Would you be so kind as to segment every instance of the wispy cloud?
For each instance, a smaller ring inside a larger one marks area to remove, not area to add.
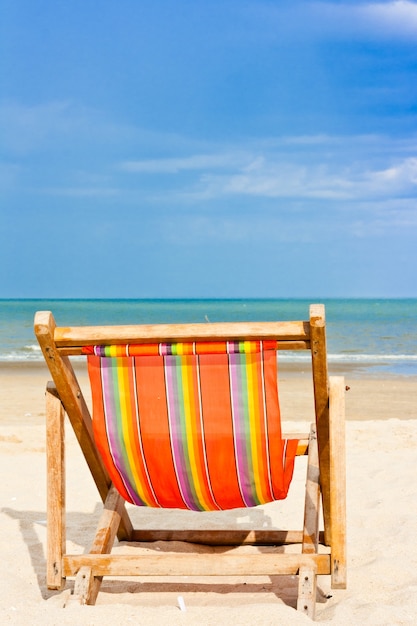
[[[376,193],[385,195],[387,193],[401,193],[409,191],[417,191],[417,157],[412,157],[385,169],[378,171],[368,173],[364,178],[365,184],[369,183],[371,192],[373,189]]]
[[[417,194],[417,136],[393,138],[381,135],[336,136],[322,134],[318,135],[288,136],[245,141],[235,146],[212,146],[214,152],[167,158],[124,161],[117,168],[131,174],[130,184],[135,185],[135,174],[153,174],[160,177],[166,192],[172,180],[172,194],[177,198],[190,201],[205,200],[230,196],[255,196],[267,198],[295,198],[349,201],[354,200],[407,196]]]
[[[345,202],[368,202],[417,197],[417,136],[393,137],[378,135],[339,136],[330,134],[294,135],[253,139],[242,139],[238,142],[191,142],[184,136],[164,135],[112,123],[94,111],[65,102],[51,102],[43,105],[29,107],[8,103],[0,107],[0,116],[5,134],[6,157],[0,170],[0,179],[3,189],[19,188],[19,190],[78,198],[116,198],[131,205],[139,200],[163,207],[168,201],[203,211],[208,202],[218,204],[226,199],[252,198],[300,201],[326,201],[341,205]],[[160,158],[115,158],[115,153],[161,154]],[[56,151],[65,156],[59,169],[54,170]],[[76,135],[74,151],[64,150]],[[90,149],[95,158],[86,157]]]
[[[417,227],[417,216],[414,199],[385,200],[350,203],[332,203],[322,206],[318,212],[312,205],[298,206],[288,203],[284,209],[279,205],[255,212],[248,213],[243,210],[229,211],[225,214],[212,213],[206,214],[196,211],[190,214],[185,211],[160,219],[156,218],[152,230],[165,240],[172,244],[180,244],[186,241],[191,245],[199,245],[209,241],[218,244],[251,241],[273,242],[277,244],[293,242],[297,245],[311,243],[319,237],[321,242],[329,242],[348,237],[356,239],[371,239],[406,230],[412,233]]]
[[[0,104],[0,126],[3,144],[3,148],[15,155],[27,154],[35,149],[43,148],[50,138],[68,132],[72,127],[68,114],[70,106],[68,102],[50,102],[32,106],[23,105],[19,103],[8,101]]]
[[[272,155],[254,157],[251,164],[231,174],[207,173],[200,177],[198,187],[189,192],[190,199],[198,197],[207,199],[222,196],[255,196],[267,198],[276,198],[313,199],[346,201],[417,195],[417,157],[408,157],[382,168],[374,167],[364,160],[351,164],[341,162],[330,165],[325,157],[320,164],[320,156],[311,162],[297,162],[292,154],[292,160],[276,160]]]
[[[177,133],[152,130],[114,120],[99,109],[84,106],[76,102],[61,100],[52,101],[35,104],[25,104],[12,100],[2,101],[0,103],[0,131],[3,149],[10,155],[22,156],[36,152],[53,151],[62,152],[72,146],[81,153],[96,151],[100,147],[99,156],[108,155],[121,147],[125,150],[133,146],[141,145],[142,149],[165,150],[189,150],[195,148],[199,143]]]
[[[314,236],[311,231],[311,225],[306,219],[295,228],[293,223],[290,219],[277,215],[259,215],[233,214],[229,216],[177,216],[173,219],[165,219],[158,224],[157,232],[166,240],[173,244],[181,243],[185,240],[195,245],[199,245],[203,242],[210,241],[214,243],[229,243],[260,240],[258,241],[289,242],[306,243],[312,241]],[[332,226],[327,230],[326,237],[330,237],[334,230]]]
[[[250,5],[245,9],[250,17],[248,27],[253,36],[258,31],[262,23],[264,27],[264,34],[267,41],[273,38],[286,41],[304,39],[320,39],[348,37],[352,39],[370,38],[375,39],[394,39],[413,40],[417,32],[417,2],[409,0],[393,0],[386,2],[359,2],[309,1],[285,3],[279,6],[268,2],[258,3]]]
[[[323,21],[324,33],[328,29],[333,28],[338,32],[349,32],[355,36],[369,34],[377,38],[393,37],[408,38],[417,35],[417,3],[409,0],[395,0],[387,2],[360,2],[356,4],[324,2],[313,3],[313,10]]]
[[[367,4],[363,7],[358,9],[359,15],[363,15],[365,22],[368,21],[369,24],[376,28],[376,32],[380,35],[405,37],[410,37],[414,38],[417,34],[417,3],[406,0],[394,0],[393,2],[383,3],[373,3]]]
[[[112,198],[123,195],[123,191],[121,188],[101,187],[76,187],[78,186],[68,187],[63,186],[61,187],[45,187],[40,190],[42,194],[54,196],[64,196],[78,198]]]
[[[126,161],[120,164],[120,168],[126,172],[141,173],[177,173],[181,171],[226,168],[233,166],[245,159],[243,155],[222,153],[223,154],[200,154],[184,157],[153,159]]]
[[[392,31],[417,33],[417,3],[409,0],[395,0],[390,2],[367,3],[362,7],[358,7],[358,10],[369,16],[370,19],[387,30]]]

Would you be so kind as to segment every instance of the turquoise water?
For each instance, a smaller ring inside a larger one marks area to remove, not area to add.
[[[222,321],[263,321],[307,319],[310,300],[287,300],[238,299],[234,300],[0,300],[0,361],[11,361],[42,360],[33,332],[33,320],[36,310],[52,310],[58,325],[109,324],[213,322]],[[323,301],[326,306],[329,362],[353,365],[363,370],[385,373],[408,375],[417,375],[417,299],[330,299]],[[280,359],[295,360],[307,358],[301,353],[281,354]]]

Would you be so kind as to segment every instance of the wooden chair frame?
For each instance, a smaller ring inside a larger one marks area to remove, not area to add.
[[[47,455],[47,585],[49,589],[63,589],[66,577],[75,577],[74,595],[80,603],[94,605],[103,576],[213,576],[299,575],[298,609],[314,619],[317,575],[330,575],[332,588],[346,588],[346,529],[344,417],[344,378],[328,376],[324,305],[311,305],[309,320],[290,322],[198,324],[78,327],[57,327],[52,312],[38,312],[35,317],[35,332],[53,380],[46,388]],[[84,345],[171,341],[238,340],[248,339],[277,339],[279,350],[307,350],[311,351],[315,409],[315,421],[309,434],[301,435],[297,455],[308,455],[304,521],[303,529],[298,531],[258,530],[215,530],[171,531],[134,529],[123,500],[112,484],[94,443],[91,416],[70,361],[71,356],[80,355]],[[103,511],[93,544],[88,554],[77,555],[67,554],[65,534],[65,461],[64,418],[67,413],[104,505]],[[116,537],[120,540],[135,541],[177,540],[210,545],[269,545],[300,544],[300,554],[286,553],[233,554],[232,548],[223,554],[200,554],[198,559],[189,553],[142,556],[110,554]],[[319,513],[322,504],[324,531],[319,532]]]

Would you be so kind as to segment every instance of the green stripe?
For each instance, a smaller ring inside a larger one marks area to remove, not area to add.
[[[112,373],[113,395],[116,419],[117,427],[118,445],[117,452],[119,456],[122,452],[123,462],[123,467],[122,471],[126,474],[132,487],[137,491],[129,460],[125,443],[125,437],[123,427],[121,404],[121,397],[119,379],[118,375],[119,369],[122,369],[122,357],[111,357],[112,363],[112,367],[111,369]],[[129,388],[129,394],[131,391]]]

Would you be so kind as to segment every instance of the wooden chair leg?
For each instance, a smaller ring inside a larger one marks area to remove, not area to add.
[[[330,377],[329,384],[330,432],[330,474],[332,487],[330,497],[331,523],[331,584],[332,588],[342,589],[346,588],[347,581],[346,570],[346,464],[345,441],[345,425],[344,421],[345,411],[345,385],[343,377]]]
[[[317,552],[319,537],[319,521],[320,499],[320,478],[318,448],[316,428],[313,424],[310,431],[308,455],[308,462],[306,484],[303,536],[302,552],[311,554]]]
[[[99,522],[93,544],[90,551],[91,554],[105,554],[110,552],[114,543],[115,538],[122,520],[124,509],[124,501],[113,484],[109,490]]]
[[[65,413],[53,382],[48,382],[46,390],[46,420],[47,476],[47,588],[58,590],[64,586],[65,580],[63,576],[62,561],[66,543],[65,530],[65,468],[64,419]]]
[[[310,435],[306,487],[305,506],[302,550],[303,554],[317,554],[319,535],[320,480],[317,438],[315,425],[312,425]],[[299,571],[299,583],[298,592],[297,609],[305,614],[314,620],[315,612],[317,585],[317,575],[316,570],[310,567],[301,567]]]
[[[113,485],[112,485],[108,493],[97,529],[94,541],[89,554],[106,554],[110,553],[114,543],[121,522],[124,509],[124,501]],[[103,576],[94,576],[92,567],[82,566],[76,576],[73,595],[73,601],[82,604],[94,605],[96,601],[102,581]]]
[[[71,598],[71,603],[78,603],[82,605],[89,604],[94,604],[97,596],[100,584],[102,579],[100,577],[99,583],[93,575],[92,569],[86,565],[80,568],[75,580],[73,596]],[[95,601],[91,601],[93,597]]]
[[[297,606],[297,610],[307,615],[309,618],[314,620],[315,616],[317,585],[317,578],[316,571],[309,568],[301,567],[299,571],[299,582]]]

